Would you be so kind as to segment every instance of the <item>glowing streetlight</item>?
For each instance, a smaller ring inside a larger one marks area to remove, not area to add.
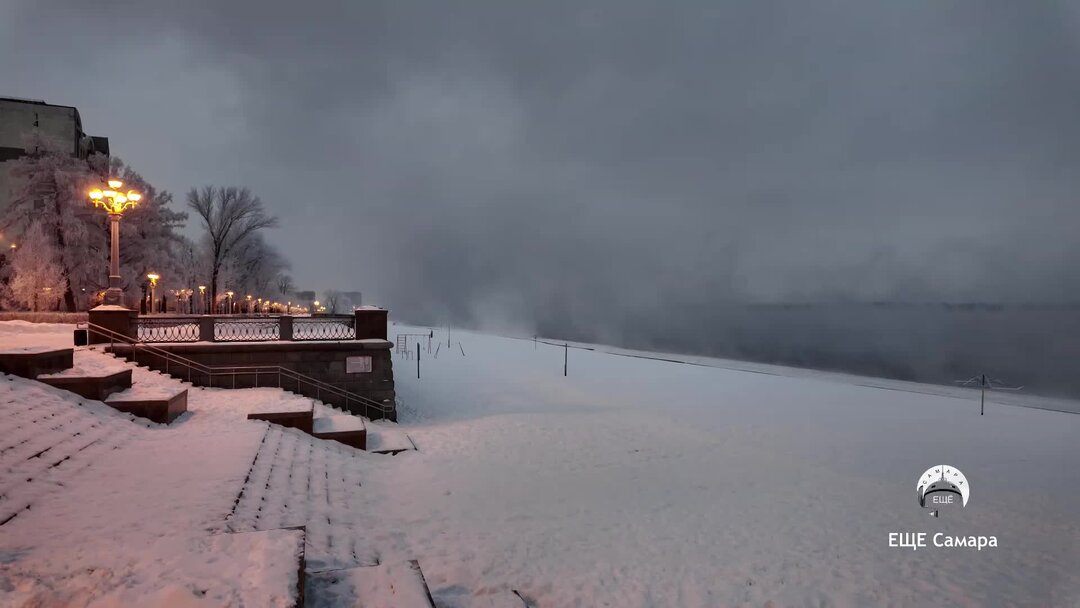
[[[233,291],[227,291],[226,294],[228,298],[228,314],[232,314],[233,299],[234,293]]]
[[[135,207],[141,199],[141,194],[133,190],[128,190],[126,194],[119,192],[123,185],[123,181],[113,178],[107,180],[108,189],[104,191],[98,188],[91,189],[88,193],[88,197],[93,205],[104,209],[110,218],[111,246],[109,284],[106,294],[105,303],[111,305],[123,305],[123,296],[119,266],[119,222],[124,210]]]
[[[157,282],[160,278],[158,274],[151,272],[146,275],[151,283],[151,287],[150,306],[148,312],[153,314],[155,305],[155,290]]]
[[[198,288],[200,295],[200,314],[205,314],[206,312],[205,299],[205,295],[206,285],[199,285]]]

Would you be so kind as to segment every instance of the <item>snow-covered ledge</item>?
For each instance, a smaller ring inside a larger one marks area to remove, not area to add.
[[[138,312],[122,306],[112,305],[102,305],[89,310],[88,317],[89,323],[131,338],[136,339],[136,320],[138,316]],[[109,337],[90,332],[89,339],[89,344],[106,343],[110,342]]]

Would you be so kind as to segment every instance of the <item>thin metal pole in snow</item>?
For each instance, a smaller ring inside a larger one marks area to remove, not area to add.
[[[995,390],[1018,391],[1024,388],[1023,386],[1015,387],[1006,386],[1003,381],[990,378],[984,373],[964,381],[955,381],[959,384],[965,386],[971,386],[976,385],[980,387],[980,416],[985,415],[985,394],[988,389]]]
[[[420,379],[420,344],[421,343],[417,342],[417,378]]]
[[[564,377],[566,377],[568,370],[568,344],[564,343]]]
[[[980,411],[980,415],[984,415],[985,398],[986,382],[986,378],[985,374],[982,374],[981,379],[981,396]]]

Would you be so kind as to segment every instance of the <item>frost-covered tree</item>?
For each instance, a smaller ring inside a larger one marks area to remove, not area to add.
[[[21,246],[11,255],[11,278],[8,285],[9,296],[15,304],[36,311],[43,307],[51,308],[51,304],[59,299],[65,293],[69,291],[62,266],[59,261],[60,255],[52,239],[42,224],[34,224],[23,233]]]
[[[33,132],[24,137],[24,147],[29,153],[13,161],[11,173],[14,183],[12,199],[0,218],[0,229],[6,233],[27,234],[36,226],[57,256],[55,261],[60,269],[60,287],[66,310],[75,310],[77,306],[73,286],[85,284],[90,276],[98,273],[102,253],[107,254],[107,242],[98,231],[91,229],[96,222],[102,222],[86,202],[84,194],[85,187],[94,177],[90,166],[86,161],[75,158],[39,133]],[[27,247],[27,238],[21,237],[23,247]]]
[[[239,252],[260,231],[277,225],[277,218],[267,213],[260,199],[246,188],[206,186],[200,189],[190,189],[187,198],[187,206],[195,212],[205,231],[208,263],[210,272],[210,295],[212,301],[216,301],[219,282],[223,269],[231,265],[235,273],[243,265],[238,257]]]
[[[100,185],[109,175],[125,181],[125,190],[132,189],[143,194],[139,205],[125,212],[121,227],[120,261],[123,286],[131,297],[149,269],[170,270],[176,266],[177,229],[183,224],[186,214],[169,209],[172,198],[168,192],[158,190],[119,159],[96,155],[87,160],[77,159],[36,132],[24,137],[24,147],[30,153],[14,161],[12,172],[15,184],[12,201],[0,217],[0,229],[10,234],[21,234],[38,224],[56,251],[64,280],[63,299],[67,310],[75,310],[86,305],[94,293],[107,287],[109,255],[109,231],[107,214],[89,204],[86,194],[90,188]]]

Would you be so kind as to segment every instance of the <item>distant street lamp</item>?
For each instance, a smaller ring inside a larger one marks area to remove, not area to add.
[[[228,300],[227,299],[228,305],[228,314],[232,314],[233,310],[233,301],[234,291],[227,291],[226,293]]]
[[[108,189],[104,190],[94,188],[87,193],[92,204],[105,209],[110,219],[111,244],[109,286],[106,292],[105,304],[110,305],[123,305],[123,296],[119,266],[119,224],[123,211],[136,206],[142,195],[131,189],[125,194],[120,192],[123,182],[117,179],[107,179]]]
[[[150,306],[148,310],[150,314],[154,314],[155,302],[155,290],[157,282],[160,278],[158,274],[152,272],[147,274],[147,278],[151,281],[151,285]]]
[[[205,295],[206,285],[199,285],[198,287],[200,294],[200,314],[206,314]]]

